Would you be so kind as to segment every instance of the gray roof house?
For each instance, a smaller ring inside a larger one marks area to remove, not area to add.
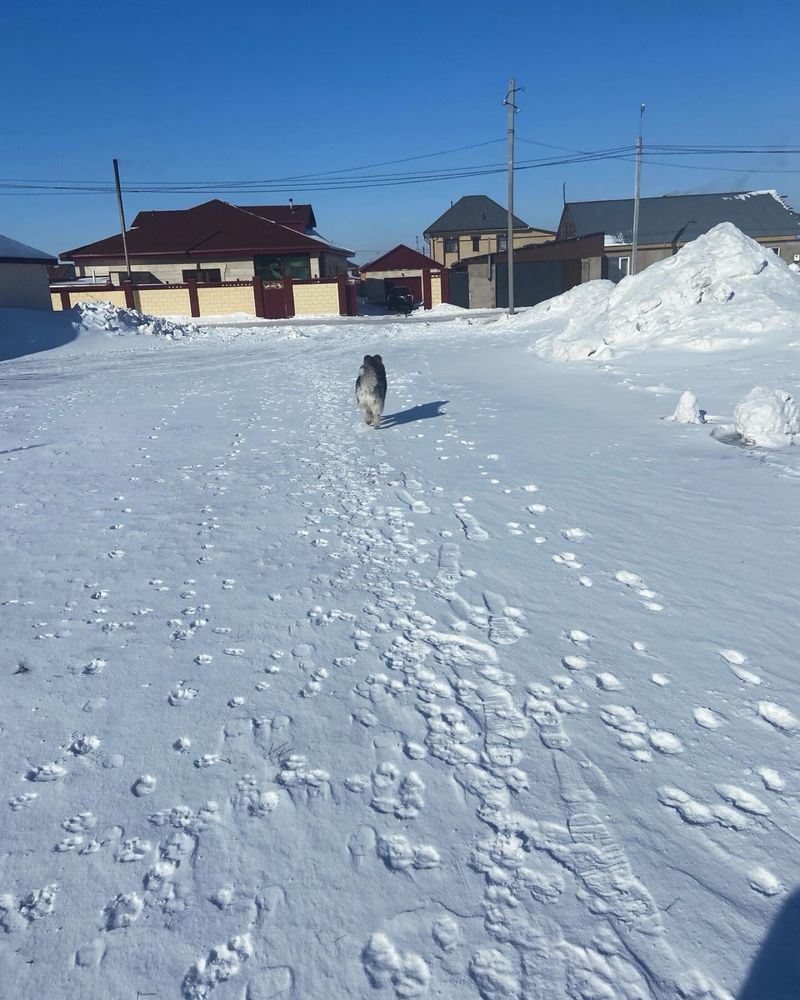
[[[687,195],[670,195],[640,199],[639,232],[637,270],[677,252],[680,247],[722,222],[731,222],[744,233],[791,262],[800,251],[800,218],[774,190]],[[559,240],[578,237],[601,231],[605,233],[605,252],[609,279],[618,280],[628,272],[632,243],[634,199],[570,202],[564,205],[558,231]]]
[[[469,195],[461,198],[424,230],[424,236],[430,247],[430,256],[439,263],[449,266],[474,256],[507,251],[508,210],[486,195]],[[551,240],[555,235],[553,231],[531,226],[514,214],[513,219],[514,247]]]
[[[57,264],[56,257],[0,234],[0,308],[15,308],[52,309],[49,287],[48,266]]]

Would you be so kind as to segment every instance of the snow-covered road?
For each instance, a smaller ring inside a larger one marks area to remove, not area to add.
[[[525,333],[487,319],[422,325],[346,325],[283,337],[237,331],[198,342],[31,355],[0,365],[0,505],[3,514],[0,909],[0,977],[13,998],[347,998],[716,998],[736,996],[794,884],[800,856],[797,647],[798,479],[790,461],[720,444],[706,427],[665,422],[691,375],[711,394],[708,359],[684,367],[685,384],[664,388],[662,374],[676,375],[676,358],[572,367],[544,362],[528,351]],[[381,432],[360,426],[351,391],[362,353],[378,351],[386,362],[391,389]],[[758,968],[745,998],[791,996],[768,988]]]

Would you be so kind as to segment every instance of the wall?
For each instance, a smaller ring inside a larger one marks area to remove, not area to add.
[[[469,308],[494,308],[496,304],[496,299],[493,268],[491,277],[486,263],[471,265],[467,268],[469,293]]]
[[[160,281],[166,283],[183,283],[183,271],[195,269],[198,262],[193,258],[169,263],[137,260],[132,266],[132,272],[150,272]],[[242,260],[212,261],[201,261],[201,268],[219,268],[222,281],[250,280],[254,275],[253,257]],[[125,270],[124,260],[110,259],[89,266],[83,265],[77,268],[79,276],[91,277],[93,270],[98,277]],[[118,283],[115,276],[114,283]]]
[[[48,311],[51,307],[51,302],[46,265],[37,262],[9,263],[0,263],[0,307],[10,308],[43,309]]]
[[[71,292],[71,304],[95,302],[109,302],[116,307],[126,308],[126,303],[124,291],[120,290],[98,291],[82,290],[79,292]],[[61,297],[59,291],[51,293],[52,308],[57,311],[62,309]]]
[[[338,286],[335,282],[327,283],[309,283],[293,282],[295,316],[340,314],[339,306]]]
[[[138,289],[134,288],[133,292],[134,296],[135,308],[142,313],[159,316],[188,315],[191,310],[188,290],[184,288],[174,288]]]
[[[431,274],[431,307],[433,308],[442,303],[442,284],[440,275]]]
[[[486,254],[498,252],[498,236],[507,236],[505,231],[500,233],[482,234],[473,234],[479,237],[479,249],[473,251],[472,234],[458,235],[458,252],[444,254],[445,237],[435,236],[430,239],[430,256],[439,263],[443,263],[447,266],[451,266],[459,261]],[[515,249],[523,246],[545,242],[554,239],[554,233],[535,229],[514,231],[513,244]]]
[[[255,309],[254,302],[254,295],[252,286],[238,286],[218,287],[198,286],[197,290],[200,315],[221,315],[235,313],[242,313],[253,314]]]

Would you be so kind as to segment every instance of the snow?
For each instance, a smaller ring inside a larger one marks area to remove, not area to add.
[[[792,996],[793,970],[772,960],[798,867],[800,687],[797,676],[798,448],[746,446],[734,429],[734,407],[756,385],[798,395],[798,279],[725,229],[613,289],[597,282],[511,318],[490,314],[292,324],[170,325],[105,307],[62,314],[0,312],[0,494],[5,542],[0,598],[4,680],[0,712],[3,852],[0,856],[0,976],[20,998],[172,996],[190,1000],[259,1000],[266,997],[394,997],[691,1000]],[[390,390],[382,429],[361,424],[352,389],[363,354],[378,352],[386,361]],[[707,408],[706,424],[669,420],[688,384]],[[606,336],[612,349],[575,365],[552,361]]]
[[[770,448],[779,448],[792,443],[793,437],[800,434],[800,419],[794,399],[788,391],[761,386],[755,386],[743,399],[738,402],[734,410],[734,427],[744,443]]]
[[[596,281],[574,287],[570,292],[508,318],[508,326],[527,330],[536,341],[532,349],[542,358],[553,360],[599,359],[641,349],[667,348],[702,352],[762,346],[766,343],[788,343],[797,337],[797,311],[800,306],[800,276],[773,253],[749,238],[729,223],[722,223],[669,257],[618,283]]]

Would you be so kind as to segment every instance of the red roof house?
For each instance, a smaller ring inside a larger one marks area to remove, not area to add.
[[[133,272],[159,282],[180,282],[194,276],[200,283],[247,279],[257,275],[266,280],[279,280],[285,276],[297,279],[327,277],[346,272],[350,250],[333,244],[316,233],[314,213],[310,205],[238,206],[215,199],[188,209],[139,212],[126,232],[127,246]],[[118,234],[62,253],[61,258],[74,262],[78,277],[102,275],[118,281],[126,269],[122,235]]]

